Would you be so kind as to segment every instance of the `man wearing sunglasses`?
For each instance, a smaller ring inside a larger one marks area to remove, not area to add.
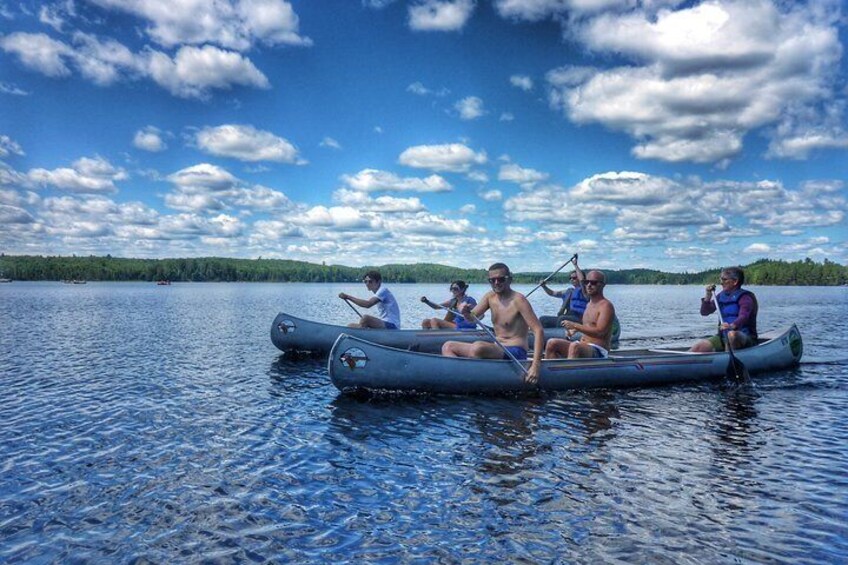
[[[579,341],[571,341],[566,339],[554,338],[548,340],[545,352],[546,359],[565,358],[606,358],[611,347],[613,328],[615,317],[615,309],[612,303],[604,296],[605,276],[601,271],[594,270],[589,272],[583,282],[585,294],[589,297],[589,303],[583,315],[582,322],[565,321],[561,324],[566,328],[569,337],[578,332],[582,334]]]
[[[725,336],[734,350],[749,347],[757,342],[757,319],[758,305],[756,297],[751,291],[741,288],[744,283],[744,271],[737,267],[730,267],[721,271],[720,282],[722,289],[715,297],[719,303],[721,319],[718,334],[695,343],[690,350],[694,352],[713,352],[725,350]],[[705,295],[701,300],[700,311],[702,316],[710,315],[717,310],[713,295],[717,286],[712,284],[706,286]]]
[[[367,289],[375,294],[369,299],[357,298],[343,292],[338,295],[343,300],[351,302],[363,308],[370,308],[376,305],[378,309],[379,317],[368,315],[361,315],[359,322],[348,325],[352,327],[394,329],[399,329],[401,324],[399,307],[392,293],[385,287],[381,285],[381,274],[375,270],[366,273],[363,279]]]
[[[488,269],[488,280],[492,288],[472,310],[466,305],[462,312],[464,318],[475,321],[482,317],[490,309],[496,339],[499,344],[485,341],[478,341],[471,343],[448,341],[442,346],[442,355],[454,357],[469,357],[491,359],[511,359],[504,349],[508,350],[516,360],[527,360],[528,335],[531,330],[534,334],[533,359],[525,378],[528,383],[535,384],[538,380],[542,352],[544,348],[544,331],[539,320],[525,296],[511,289],[511,274],[508,266],[502,263],[495,263]]]

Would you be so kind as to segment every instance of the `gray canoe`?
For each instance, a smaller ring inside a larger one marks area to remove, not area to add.
[[[277,348],[285,352],[298,351],[328,352],[342,333],[394,348],[431,353],[440,353],[442,344],[449,340],[465,342],[484,341],[492,341],[491,337],[482,329],[470,330],[439,330],[405,329],[394,330],[355,328],[323,323],[300,318],[281,311],[274,320],[271,329],[271,340]],[[546,340],[552,337],[565,337],[565,329],[545,329]],[[533,344],[532,333],[529,340],[529,345]]]
[[[526,384],[522,370],[512,361],[449,358],[438,355],[407,351],[372,343],[351,335],[343,334],[336,341],[329,355],[328,370],[333,383],[341,391],[361,390],[468,394],[518,392],[540,389],[555,391],[575,389],[643,386],[713,379],[726,375],[729,361],[728,353],[692,353],[679,349],[620,350],[606,359],[542,360],[538,386]],[[794,324],[788,329],[762,334],[759,345],[735,352],[751,374],[788,368],[799,363],[803,350],[802,338]]]

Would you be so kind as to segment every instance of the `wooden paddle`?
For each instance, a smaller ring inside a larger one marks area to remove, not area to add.
[[[569,260],[561,265],[557,270],[553,272],[549,275],[528,293],[524,296],[528,297],[545,283],[558,273],[570,263],[578,259],[578,255],[576,252]]]
[[[729,362],[726,372],[727,378],[732,378],[738,381],[748,381],[750,378],[749,372],[741,360],[736,357],[728,332],[720,329],[719,331],[724,333],[725,341],[729,355]],[[719,305],[716,292],[713,292],[713,299],[717,309],[716,311],[719,318],[720,326],[724,324]]]
[[[501,343],[497,339],[493,332],[481,321],[475,317],[476,324],[484,330],[491,338],[518,367],[519,367],[526,377],[528,373],[528,371],[522,363]],[[456,317],[462,317],[461,313],[446,307],[441,307],[454,314]]]

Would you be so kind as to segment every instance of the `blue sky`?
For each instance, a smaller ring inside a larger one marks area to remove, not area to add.
[[[65,0],[58,2],[0,2],[0,249],[3,253],[161,257],[213,256],[282,258],[350,265],[427,262],[478,268],[502,260],[517,270],[551,270],[576,252],[591,266],[691,271],[765,258],[848,262],[845,215],[848,205],[848,78],[845,52],[848,18],[842,2],[618,0],[347,0],[343,1],[225,0]]]

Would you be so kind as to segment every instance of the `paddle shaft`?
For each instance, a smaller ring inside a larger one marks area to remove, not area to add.
[[[362,318],[362,314],[352,305],[348,299],[344,299],[345,303],[361,318]]]
[[[570,263],[578,258],[578,254],[576,252],[569,260],[561,265],[557,270],[552,273],[541,282],[529,292],[524,296],[528,297],[545,283],[558,273]]]
[[[721,330],[721,327],[719,331],[724,333],[728,351],[733,369],[734,377],[739,380],[744,378],[746,371],[744,364],[736,356],[731,341],[728,330]],[[723,325],[724,323],[716,293],[713,290],[713,300],[715,304],[717,314],[719,319],[720,325]],[[737,367],[741,369],[737,372]],[[742,372],[741,376],[738,372]]]
[[[476,324],[481,327],[504,352],[522,371],[525,375],[529,374],[527,370],[524,366],[512,353],[508,348],[498,341],[493,332],[484,324],[480,320],[475,318]],[[443,308],[459,317],[463,317],[461,313],[455,310],[445,307]]]

